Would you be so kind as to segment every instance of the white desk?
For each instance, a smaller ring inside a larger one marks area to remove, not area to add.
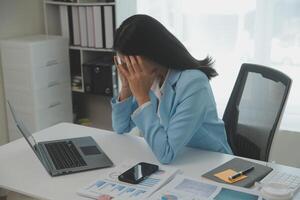
[[[93,181],[102,174],[106,173],[108,169],[103,169],[84,172],[64,176],[54,177],[50,177],[24,139],[20,139],[0,147],[0,188],[6,189],[33,197],[42,199],[61,200],[82,200],[87,198],[78,196],[75,191]],[[39,141],[77,137],[86,136],[92,136],[95,140],[112,160],[116,166],[128,160],[145,161],[159,164],[151,150],[145,142],[143,138],[125,135],[118,135],[108,131],[85,127],[66,123],[63,123],[39,132],[35,134],[35,138]],[[172,165],[181,169],[185,175],[191,176],[197,178],[201,178],[201,174],[233,158],[234,156],[188,148],[185,148],[182,153]],[[279,165],[274,165],[275,168],[294,173],[300,176],[300,169]]]

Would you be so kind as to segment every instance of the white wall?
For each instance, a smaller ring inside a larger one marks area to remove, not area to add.
[[[12,37],[15,37],[24,35],[44,33],[44,28],[43,5],[43,0],[0,0],[0,40]],[[4,96],[3,83],[2,73],[1,60],[0,61],[0,145],[7,142],[7,130],[5,108]]]
[[[137,0],[116,0],[116,24],[117,28],[119,27],[124,20],[133,15],[137,13]]]
[[[274,161],[277,163],[283,164],[300,168],[300,133],[298,132],[280,131],[279,133],[275,135],[272,146],[269,159],[270,161]]]

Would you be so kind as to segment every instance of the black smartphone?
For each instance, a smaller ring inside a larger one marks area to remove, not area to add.
[[[138,184],[139,183],[146,178],[157,171],[158,171],[159,167],[156,165],[148,163],[142,162],[140,163],[139,163],[134,166],[120,175],[118,177],[119,180],[123,182],[134,184]]]

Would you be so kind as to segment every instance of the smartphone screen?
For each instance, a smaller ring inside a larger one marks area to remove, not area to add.
[[[158,171],[159,167],[156,165],[155,165],[148,163],[140,162],[142,163],[139,163],[128,170],[126,171],[118,177],[119,180],[125,182],[133,184],[137,184],[149,176],[157,171]]]

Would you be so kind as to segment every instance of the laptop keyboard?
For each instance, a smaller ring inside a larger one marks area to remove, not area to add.
[[[60,142],[56,142],[44,144],[57,170],[71,168],[86,166],[87,165],[73,143],[74,142],[68,141],[69,142],[64,141]]]

